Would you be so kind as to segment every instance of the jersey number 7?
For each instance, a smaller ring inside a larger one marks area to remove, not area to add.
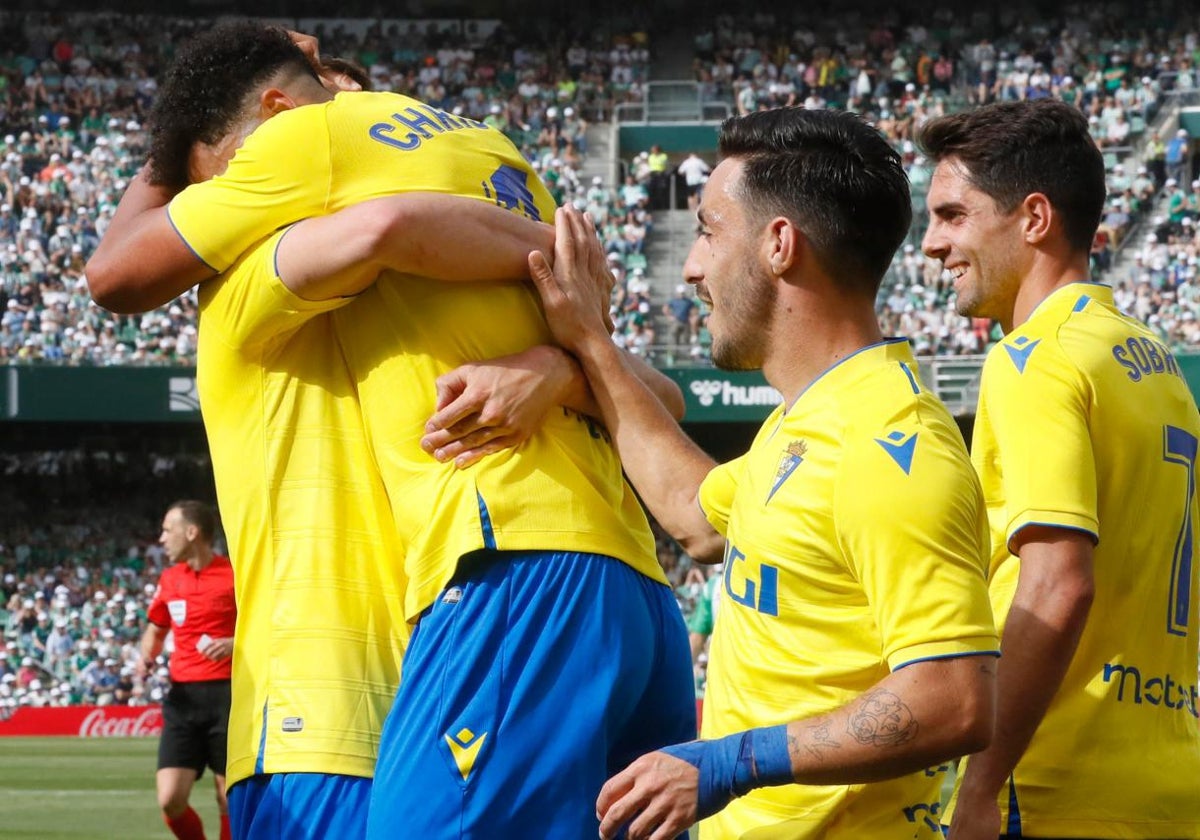
[[[1182,429],[1168,425],[1164,427],[1164,460],[1186,467],[1187,489],[1182,524],[1175,543],[1170,580],[1170,591],[1167,620],[1167,632],[1173,635],[1188,636],[1194,547],[1193,528],[1193,513],[1195,494],[1195,471],[1198,443],[1197,437]]]

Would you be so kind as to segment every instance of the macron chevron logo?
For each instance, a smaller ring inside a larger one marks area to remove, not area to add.
[[[886,438],[874,439],[904,472],[907,476],[910,472],[917,440],[917,432],[906,437],[901,431],[892,431]]]
[[[469,729],[465,727],[453,736],[448,734],[444,737],[457,767],[464,781],[467,780],[488,733],[483,733],[477,736]]]
[[[1019,373],[1023,373],[1030,356],[1033,351],[1040,342],[1040,340],[1030,341],[1026,336],[1021,336],[1014,340],[1013,344],[1005,344],[1003,345]]]

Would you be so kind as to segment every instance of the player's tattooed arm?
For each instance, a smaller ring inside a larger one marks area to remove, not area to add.
[[[815,725],[803,726],[801,732],[794,734],[789,728],[788,737],[789,752],[793,754],[801,750],[807,751],[814,759],[823,760],[830,751],[839,750],[843,747],[837,739],[833,737],[831,730],[832,726],[828,721]]]
[[[901,745],[915,738],[919,728],[910,708],[894,693],[880,688],[867,692],[862,698],[856,710],[850,715],[847,730],[860,744],[886,747]]]
[[[993,657],[967,656],[956,658],[915,663],[897,671],[841,707],[823,715],[790,723],[787,730],[787,747],[796,781],[805,784],[842,784],[878,781],[914,772],[981,749],[992,735],[995,667]]]

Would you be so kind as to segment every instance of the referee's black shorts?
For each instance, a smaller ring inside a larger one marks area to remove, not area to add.
[[[218,775],[225,775],[227,752],[227,735],[231,696],[229,679],[172,684],[163,706],[163,728],[159,744],[157,768],[190,768],[201,777],[206,766]]]

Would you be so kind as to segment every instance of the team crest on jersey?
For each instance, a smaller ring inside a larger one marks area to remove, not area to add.
[[[768,503],[778,490],[802,462],[807,452],[807,443],[801,439],[790,442],[782,454],[778,465],[774,481],[767,498]]]
[[[180,626],[184,625],[186,619],[187,609],[187,604],[186,600],[179,599],[169,601],[167,605],[172,620],[175,625]]]

